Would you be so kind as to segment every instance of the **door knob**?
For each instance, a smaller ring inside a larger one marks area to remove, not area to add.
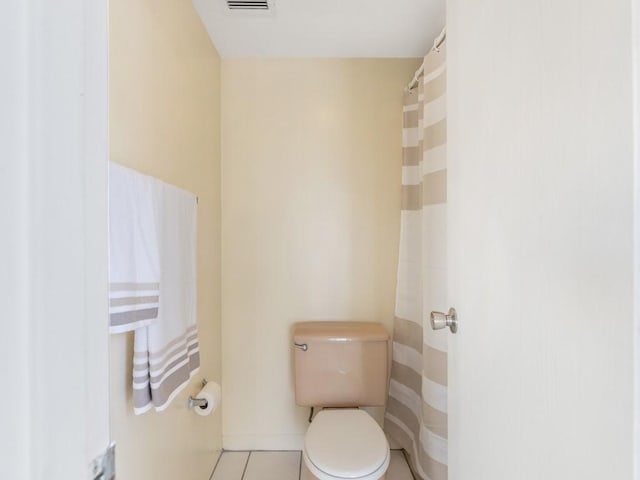
[[[433,330],[437,330],[442,329],[446,327],[450,328],[451,333],[456,333],[458,328],[458,322],[456,310],[452,306],[447,313],[439,312],[432,311],[430,315],[430,320],[431,326]]]

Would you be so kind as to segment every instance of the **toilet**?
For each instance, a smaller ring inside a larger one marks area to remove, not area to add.
[[[302,322],[294,325],[293,332],[296,405],[321,409],[314,417],[305,435],[301,479],[306,480],[384,480],[390,459],[390,451],[386,436],[376,421],[365,411],[358,408],[365,406],[384,406],[387,393],[387,360],[389,335],[382,324],[368,322]]]

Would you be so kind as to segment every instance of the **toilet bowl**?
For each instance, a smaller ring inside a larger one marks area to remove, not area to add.
[[[362,410],[349,408],[347,409],[329,409],[320,411],[313,420],[305,435],[303,453],[302,480],[383,480],[390,461],[390,452],[387,440],[380,426],[369,414]]]

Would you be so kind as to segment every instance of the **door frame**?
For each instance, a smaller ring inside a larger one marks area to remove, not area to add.
[[[633,436],[634,440],[633,450],[634,454],[634,480],[640,480],[640,0],[632,0],[631,26],[632,30],[633,108],[634,156],[634,206],[633,211],[634,233],[634,257],[633,280],[634,302],[634,422]]]
[[[39,463],[32,478],[89,478],[91,460],[101,454],[109,444],[109,386],[107,178],[108,158],[108,0],[31,0],[28,14],[29,110],[28,117],[29,159],[30,241],[30,284],[32,359],[30,377],[32,381],[32,461]]]
[[[6,296],[0,300],[9,324],[1,339],[3,367],[11,371],[6,380],[9,394],[0,403],[0,424],[9,426],[0,430],[0,446],[7,461],[0,462],[0,477],[36,480],[61,480],[91,478],[90,461],[104,451],[109,442],[109,356],[107,274],[108,64],[108,0],[9,0],[3,11],[0,51],[7,74],[0,81],[0,94],[4,107],[0,112],[4,155],[0,163],[0,185],[4,208],[0,208],[0,221],[4,238],[0,242],[0,263],[9,266],[0,282]]]

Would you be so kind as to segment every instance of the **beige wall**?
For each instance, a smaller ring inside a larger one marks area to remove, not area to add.
[[[200,372],[167,410],[159,414],[152,412],[137,417],[132,414],[131,389],[132,335],[112,335],[111,350],[111,416],[112,438],[118,443],[117,462],[118,477],[125,479],[174,480],[178,478],[208,479],[221,445],[221,411],[205,418],[196,416],[186,408],[187,396],[196,392],[202,377],[219,382],[221,377],[220,338],[220,189],[220,60],[189,0],[110,0],[110,152],[112,160],[188,190],[199,196],[198,221],[198,320],[202,364]]]
[[[223,184],[222,191],[222,275],[224,446],[230,449],[261,448],[301,448],[308,410],[294,405],[290,340],[290,326],[296,321],[318,319],[351,319],[381,321],[391,330],[393,316],[399,231],[402,109],[402,89],[421,62],[416,59],[227,59],[223,60],[222,93]]]

